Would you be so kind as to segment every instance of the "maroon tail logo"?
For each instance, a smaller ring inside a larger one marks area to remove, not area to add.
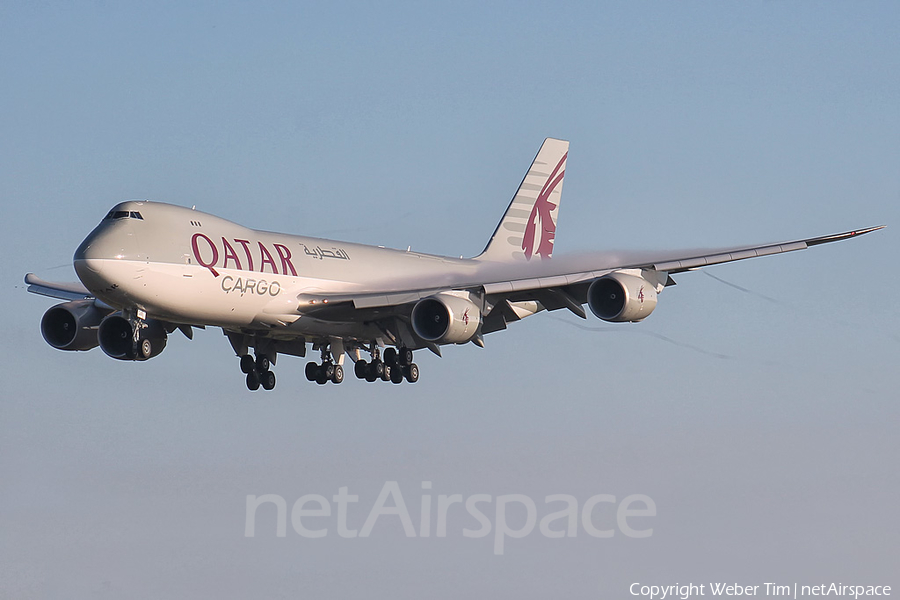
[[[556,229],[556,225],[553,221],[551,213],[557,206],[549,201],[550,195],[563,180],[565,169],[561,170],[567,158],[567,152],[561,159],[548,178],[536,200],[527,223],[522,244],[526,259],[530,260],[535,253],[543,258],[549,258],[552,252]],[[540,241],[535,249],[535,242],[537,226],[540,221]]]

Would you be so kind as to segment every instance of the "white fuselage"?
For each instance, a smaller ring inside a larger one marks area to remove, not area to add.
[[[264,329],[286,325],[292,334],[319,335],[322,323],[297,311],[302,297],[324,298],[377,291],[404,290],[406,282],[435,281],[459,280],[474,272],[477,262],[335,241],[254,230],[203,212],[167,204],[131,201],[117,205],[79,247],[74,258],[76,272],[86,287],[104,302],[119,309],[137,309],[169,322],[247,329]],[[331,322],[326,330],[331,334],[366,335],[359,323],[346,323],[347,331],[338,331]]]

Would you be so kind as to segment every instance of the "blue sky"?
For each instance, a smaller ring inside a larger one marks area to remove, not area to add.
[[[531,3],[377,4],[9,3],[0,6],[0,184],[6,338],[0,411],[0,591],[19,598],[390,596],[625,597],[629,584],[703,581],[897,584],[898,408],[897,216],[900,203],[900,8],[892,2],[573,3],[563,7]],[[417,354],[423,377],[415,386],[368,385],[355,380],[320,388],[305,381],[300,358],[279,360],[276,391],[249,394],[225,337],[212,329],[190,341],[173,335],[164,354],[144,364],[117,363],[99,352],[63,353],[44,344],[37,324],[52,301],[26,294],[21,277],[31,270],[48,279],[72,279],[72,251],[113,204],[136,197],[191,206],[252,226],[451,255],[474,255],[483,247],[544,137],[571,142],[556,251],[691,248],[786,240],[887,223],[888,229],[861,239],[708,270],[742,291],[700,272],[680,275],[645,323],[617,326],[557,313],[539,315],[487,339],[487,348],[447,348],[442,359]],[[386,481],[398,481],[417,523],[422,480],[437,494],[528,494],[543,516],[546,495],[648,495],[658,507],[650,539],[546,538],[536,531],[494,556],[491,540],[462,537],[473,522],[460,512],[445,539],[408,539],[389,516],[367,539],[275,537],[273,514],[260,513],[258,536],[244,538],[246,496],[278,493],[290,503],[307,493],[331,497],[344,485],[360,497],[358,528]]]

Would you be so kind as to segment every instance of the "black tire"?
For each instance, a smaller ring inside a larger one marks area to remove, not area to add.
[[[256,360],[256,367],[258,372],[263,373],[269,371],[270,365],[269,358],[265,355],[257,355]]]
[[[271,371],[266,371],[260,375],[261,383],[262,387],[266,390],[272,390],[275,386],[275,374]]]
[[[142,339],[139,345],[139,352],[142,359],[148,359],[152,356],[153,348],[152,342],[148,339]]]
[[[240,368],[243,373],[248,374],[255,369],[255,362],[252,356],[248,355],[244,355],[240,357]]]
[[[375,375],[376,379],[381,377],[384,371],[384,363],[378,359],[374,359],[370,364],[370,368],[373,374]]]
[[[413,352],[408,348],[404,347],[399,350],[398,361],[400,365],[404,366],[408,366],[412,364],[413,358]]]
[[[308,381],[316,381],[318,375],[319,365],[314,362],[308,362],[305,368],[305,374]]]
[[[365,379],[368,365],[366,361],[360,360],[355,362],[354,367],[354,372],[355,376],[359,379]]]
[[[376,381],[379,377],[376,373],[374,364],[369,363],[366,368],[365,378],[367,382],[372,382]]]
[[[383,360],[385,364],[392,367],[397,364],[398,359],[398,355],[396,349],[392,347],[384,349],[383,356]]]
[[[335,384],[339,384],[343,382],[344,376],[344,372],[342,366],[337,363],[334,367],[333,372],[331,377],[331,381]]]
[[[402,383],[404,376],[404,368],[398,366],[391,369],[390,379],[393,384],[398,384]]]
[[[411,363],[406,367],[406,371],[405,375],[408,382],[411,383],[416,383],[419,378],[419,371],[418,367],[415,363]]]
[[[246,381],[247,388],[251,391],[255,391],[259,389],[260,385],[260,380],[259,376],[255,370],[247,374]]]
[[[325,365],[319,365],[317,371],[317,375],[315,380],[317,384],[322,385],[328,382],[329,378],[328,378]]]
[[[400,367],[393,367],[389,365],[385,364],[383,367],[383,371],[381,376],[381,380],[387,382],[391,380],[392,371],[396,368]]]

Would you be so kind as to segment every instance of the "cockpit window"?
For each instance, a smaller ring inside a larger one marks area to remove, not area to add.
[[[104,219],[104,220],[108,220],[128,218],[143,220],[141,213],[136,211],[123,211],[113,210],[108,213]]]

